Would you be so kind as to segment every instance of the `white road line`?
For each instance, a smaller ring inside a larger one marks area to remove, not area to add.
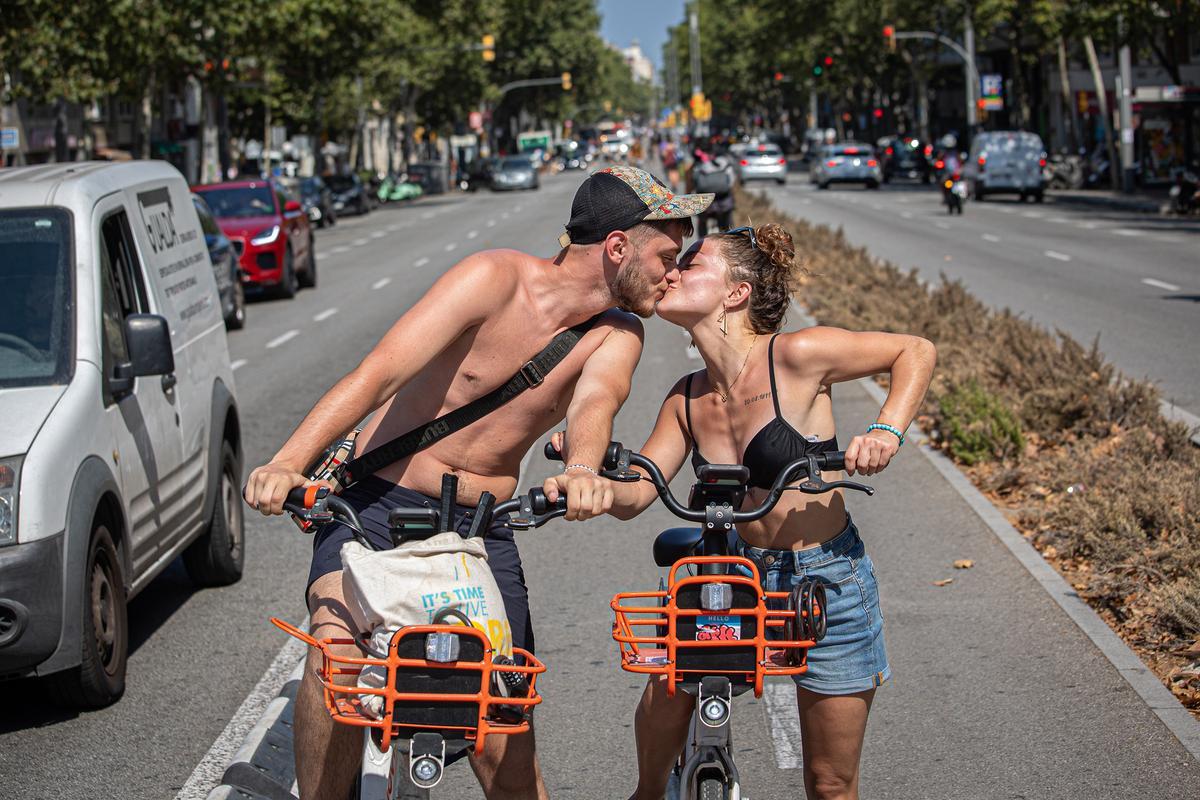
[[[435,212],[431,211],[422,213],[422,219],[427,220],[431,219],[435,216]]]
[[[336,307],[327,309],[317,314],[313,318],[314,321],[319,322],[323,321],[337,314],[338,310]]]
[[[812,200],[807,198],[802,198],[799,202],[803,205],[810,205],[812,204]]]
[[[337,254],[346,252],[352,249],[348,246],[339,246],[332,249],[330,253]]]
[[[882,206],[878,204],[871,204],[871,208],[874,210],[878,211],[882,210]]]
[[[1047,218],[1048,222],[1059,224],[1067,224],[1070,222],[1065,217],[1053,217]]]
[[[430,259],[427,257],[423,257],[414,262],[414,267],[418,268],[423,266],[429,263]]]
[[[1138,237],[1144,235],[1142,231],[1134,230],[1132,229],[1118,228],[1111,230],[1111,233],[1118,235],[1129,237]]]
[[[1041,212],[1033,211],[1026,211],[1022,213],[1023,217],[1034,219],[1040,219],[1045,215]]]
[[[993,206],[989,205],[988,208],[994,208],[1001,213],[1009,214],[1013,214],[1017,213],[1016,209],[1002,206]]]
[[[375,231],[370,234],[370,237],[376,239],[381,238],[386,235],[386,231]]]
[[[1073,260],[1070,255],[1051,250],[1044,251],[1044,255],[1050,258],[1061,261],[1067,262]]]
[[[473,239],[477,237],[478,236],[478,232],[477,230],[473,230],[468,232],[467,237],[469,239]]]
[[[792,681],[772,680],[766,683],[763,691],[764,707],[772,734],[771,739],[777,764],[780,769],[798,769],[802,767],[801,730],[797,707],[796,692]]]
[[[399,227],[399,225],[394,223],[387,226],[387,231],[391,231],[392,232],[396,231]]]
[[[1142,279],[1143,284],[1173,292],[1179,292],[1181,287],[1154,279],[1150,278]]]
[[[294,329],[288,331],[265,344],[267,349],[273,349],[280,346],[285,343],[298,336],[300,332]]]
[[[245,699],[176,795],[175,800],[203,800],[220,781],[228,765],[269,704],[278,694],[304,656],[305,644],[292,637],[287,637],[287,641],[258,682]],[[297,626],[302,630],[308,629],[308,617]]]
[[[245,359],[237,359],[231,363],[231,370],[235,371],[244,366],[249,362]]]
[[[1092,230],[1100,226],[1102,224],[1098,222],[1090,221],[1092,222],[1084,222],[1076,223],[1077,227],[1079,227],[1088,230]]]
[[[360,246],[364,245],[369,241],[365,238],[360,238],[353,241],[352,244],[354,246]]]
[[[949,224],[942,222],[935,222],[935,226],[941,229],[945,230],[949,230],[952,228]]]
[[[376,290],[383,288],[391,282],[391,277],[385,277],[380,279],[373,283],[371,289]]]
[[[444,249],[447,252],[453,251],[457,247],[457,243],[451,242],[446,245]]]
[[[496,219],[491,219],[486,222],[487,227],[495,227],[496,223]]]
[[[501,216],[501,219],[507,219],[511,216],[509,212],[503,212]]]
[[[321,250],[317,250],[315,253],[318,259],[323,259],[328,255],[328,251]]]
[[[914,215],[910,212],[901,212],[900,216],[905,219],[912,219]]]
[[[989,242],[995,243],[1001,241],[1000,237],[992,234],[982,234],[982,239]]]

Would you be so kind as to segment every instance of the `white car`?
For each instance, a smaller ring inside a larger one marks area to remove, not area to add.
[[[206,587],[238,581],[245,557],[240,493],[242,458],[239,417],[221,307],[203,231],[183,176],[165,161],[136,161],[124,163],[66,163],[0,170],[0,355],[0,568],[0,677],[50,676],[49,689],[70,706],[99,707],[113,702],[123,694],[129,636],[125,604],[181,553],[193,581]]]

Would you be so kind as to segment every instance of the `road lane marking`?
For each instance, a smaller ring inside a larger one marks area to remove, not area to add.
[[[994,243],[997,243],[1001,241],[1000,237],[992,234],[982,234],[982,238],[986,241]]]
[[[300,332],[294,329],[288,331],[272,340],[266,344],[266,349],[273,349],[280,346],[285,343],[298,336]]]
[[[330,253],[337,254],[347,252],[352,248],[342,245],[344,246],[339,246],[334,248]]]
[[[501,219],[508,219],[510,215],[509,212],[503,212],[501,216]]]
[[[371,238],[375,238],[376,239],[381,238],[386,235],[386,231],[375,231],[370,234]]]
[[[1016,209],[1006,207],[1002,206],[988,206],[993,207],[998,211],[1002,213],[1011,214],[1017,213]]]
[[[392,232],[396,231],[399,227],[399,225],[394,223],[387,226],[387,230]]]
[[[1023,217],[1034,219],[1040,219],[1045,215],[1041,212],[1033,211],[1026,211],[1022,213]]]
[[[324,258],[328,255],[328,251],[320,250],[316,250],[315,254],[319,259]]]
[[[1049,222],[1059,224],[1067,224],[1070,222],[1066,218],[1060,217],[1051,217],[1046,219]]]
[[[385,277],[380,279],[373,283],[371,289],[376,290],[383,288],[391,282],[391,277]]]
[[[496,223],[496,219],[491,219],[486,222],[487,227],[495,227]]]
[[[873,210],[880,211],[882,210],[882,206],[878,204],[871,204],[871,207]]]
[[[1050,258],[1061,261],[1068,262],[1072,260],[1072,256],[1052,250],[1045,250],[1044,255]]]
[[[435,212],[431,211],[422,213],[422,219],[427,220],[431,219],[435,216]]]
[[[935,222],[935,226],[941,229],[945,230],[949,230],[952,228],[949,224],[942,222]]]
[[[473,239],[477,237],[478,236],[478,232],[477,230],[473,230],[468,232],[467,237],[469,239]]]
[[[1142,279],[1143,284],[1173,292],[1179,292],[1181,287],[1154,279],[1150,278]]]
[[[912,219],[914,215],[910,212],[901,212],[900,216],[905,219]]]
[[[1122,228],[1111,229],[1111,233],[1118,235],[1130,237],[1138,237],[1144,235],[1142,231]]]
[[[360,238],[353,241],[352,244],[354,246],[360,246],[364,245],[369,241],[365,238]]]
[[[451,242],[446,245],[444,249],[447,252],[453,251],[457,247],[457,243]]]
[[[312,319],[317,322],[321,322],[337,314],[339,310],[336,308],[329,308],[317,314]]]
[[[235,371],[244,366],[248,363],[246,359],[237,359],[231,363],[231,370]]]
[[[422,257],[415,262],[414,266],[418,268],[423,266],[429,263],[430,259],[427,257]]]
[[[1086,222],[1076,223],[1077,227],[1079,227],[1088,230],[1092,230],[1100,226],[1101,223],[1092,221],[1093,222]]]
[[[764,705],[772,735],[771,737],[777,765],[780,769],[798,769],[802,767],[803,760],[799,746],[802,740],[796,694],[792,681],[772,680],[766,683],[763,693]]]

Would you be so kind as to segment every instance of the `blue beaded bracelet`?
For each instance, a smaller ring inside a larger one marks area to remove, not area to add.
[[[874,423],[866,427],[868,433],[876,429],[888,431],[896,436],[899,440],[899,446],[903,445],[905,438],[904,433],[893,426],[882,423]]]

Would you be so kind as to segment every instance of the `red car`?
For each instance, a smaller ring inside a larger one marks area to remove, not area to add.
[[[288,195],[284,187],[267,180],[247,180],[197,186],[192,189],[207,202],[224,234],[230,239],[239,256],[246,289],[268,289],[285,298],[292,298],[300,287],[315,287],[317,278],[316,259],[310,222],[299,201]]]

